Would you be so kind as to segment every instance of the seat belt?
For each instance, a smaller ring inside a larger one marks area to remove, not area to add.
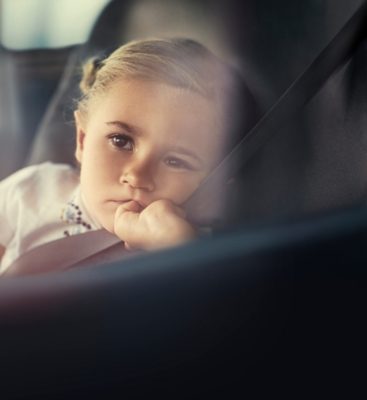
[[[118,237],[103,229],[99,230],[66,237],[49,242],[36,247],[24,253],[18,258],[2,273],[1,277],[8,277],[37,274],[54,271],[61,271],[77,265],[86,260],[97,262],[97,255],[101,255],[105,261],[113,260],[117,257],[121,258],[127,251]],[[114,248],[113,257],[106,256],[106,250]]]
[[[270,109],[208,176],[201,184],[199,188],[188,201],[185,206],[188,218],[192,222],[200,226],[223,226],[221,218],[225,213],[225,201],[221,201],[218,195],[226,182],[237,173],[270,138],[274,136],[276,131],[288,120],[295,116],[302,108],[317,92],[332,74],[350,58],[362,40],[366,37],[367,23],[367,1],[365,1],[344,25],[336,35],[315,59],[284,93]]]
[[[185,204],[185,208],[189,220],[199,226],[211,226],[220,223],[223,212],[220,202],[216,202],[218,188],[245,165],[261,146],[269,140],[285,121],[293,117],[317,92],[331,75],[349,59],[366,34],[367,24],[367,0],[366,0],[352,16],[338,33],[310,65],[250,131],[209,175]],[[110,248],[116,259],[127,254],[118,238],[106,231],[94,231],[61,239],[39,246],[24,254],[17,260],[4,272],[2,276],[13,276],[63,270],[78,265],[88,265],[88,260],[98,262],[98,254],[102,255],[104,260],[109,260],[108,253]],[[117,242],[120,248],[113,247]]]

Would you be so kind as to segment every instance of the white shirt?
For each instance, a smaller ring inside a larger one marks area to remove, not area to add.
[[[9,265],[22,254],[39,245],[70,235],[74,235],[101,228],[99,224],[89,215],[82,201],[80,193],[78,172],[70,166],[62,164],[53,164],[48,162],[39,165],[27,167],[17,172],[0,182],[0,244],[6,248],[5,253],[2,258],[0,268],[0,273],[4,271]]]

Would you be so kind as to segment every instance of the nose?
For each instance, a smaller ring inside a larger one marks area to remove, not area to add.
[[[132,189],[138,189],[148,191],[153,191],[155,188],[152,167],[150,163],[144,162],[134,161],[125,166],[122,171],[120,178],[120,183],[129,185]]]

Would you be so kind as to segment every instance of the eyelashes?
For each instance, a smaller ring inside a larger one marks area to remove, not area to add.
[[[126,134],[115,133],[108,136],[108,140],[115,149],[129,152],[133,152],[135,145],[133,138]],[[188,161],[176,156],[168,156],[163,159],[164,164],[170,168],[176,170],[181,170],[194,171],[195,167]]]
[[[108,137],[109,140],[113,147],[119,149],[128,151],[132,151],[134,148],[134,143],[133,139],[129,136],[124,134],[113,134]]]
[[[185,160],[175,157],[167,157],[164,161],[166,165],[174,169],[179,169],[194,170],[193,166],[190,163]]]

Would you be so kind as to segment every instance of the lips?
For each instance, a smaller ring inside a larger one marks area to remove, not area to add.
[[[137,212],[141,212],[146,206],[142,204],[142,203],[136,200],[132,199],[129,199],[125,200],[113,200],[112,202],[117,204],[120,205],[118,206],[123,205],[125,210],[130,211]]]

